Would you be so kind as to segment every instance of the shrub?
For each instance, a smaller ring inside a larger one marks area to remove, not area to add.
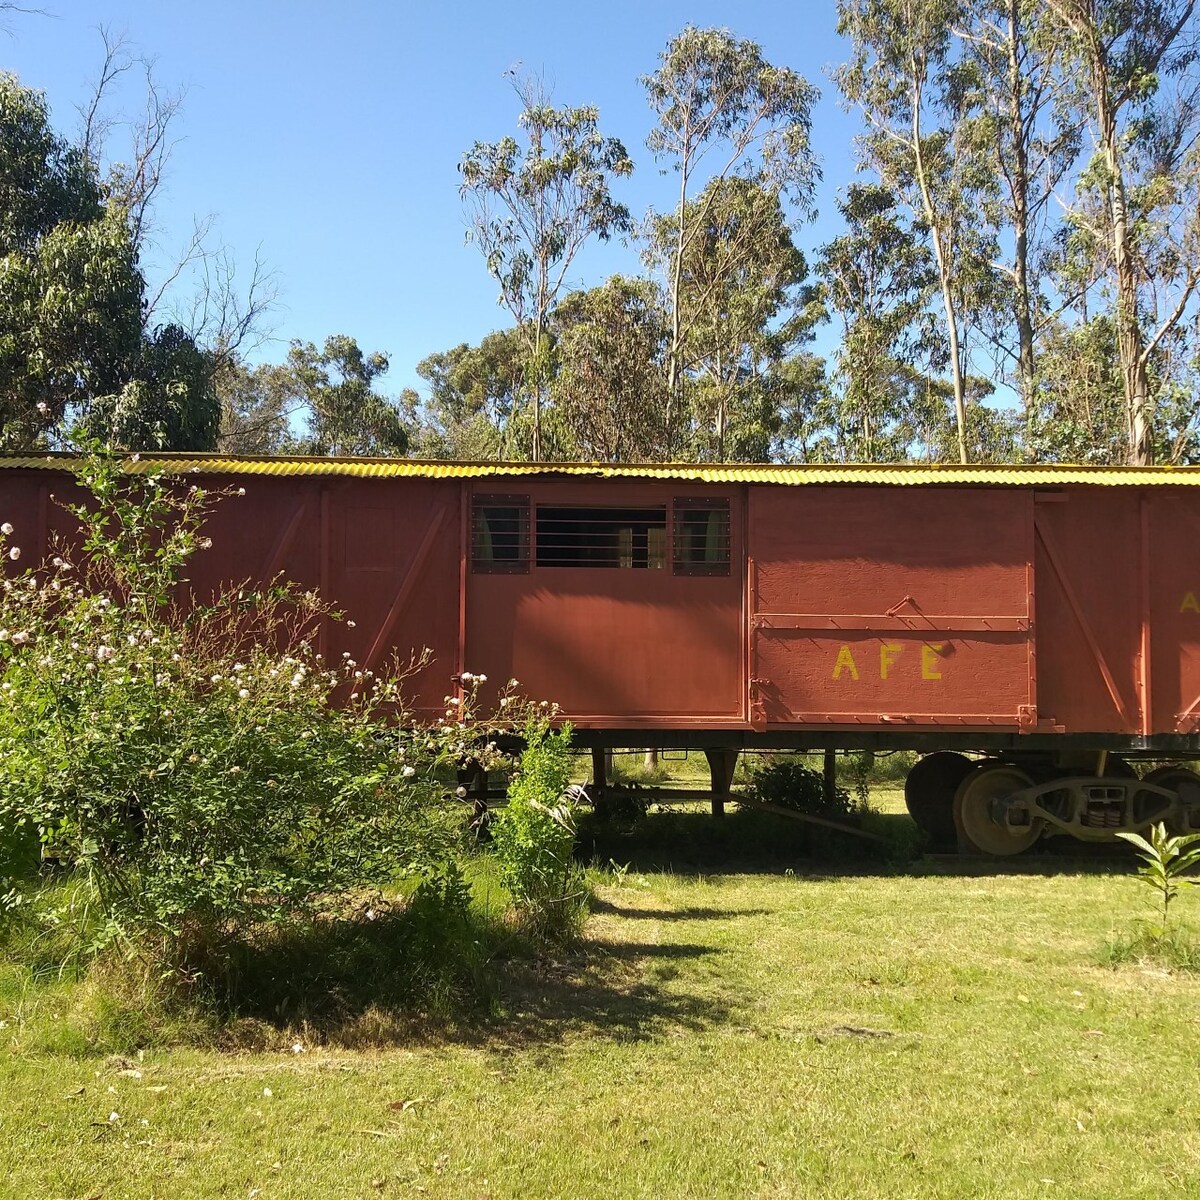
[[[37,836],[44,857],[76,869],[91,890],[88,951],[121,941],[155,962],[180,965],[210,960],[220,946],[246,937],[249,931],[315,914],[328,894],[436,872],[455,848],[458,824],[444,803],[441,777],[467,754],[487,757],[474,716],[474,681],[433,729],[410,726],[401,691],[409,667],[394,661],[376,675],[350,660],[323,662],[314,638],[320,622],[341,620],[317,595],[280,581],[229,588],[208,600],[184,595],[188,561],[210,545],[202,529],[212,506],[226,495],[160,476],[130,477],[115,460],[93,455],[81,475],[92,500],[70,507],[82,531],[76,541],[58,546],[46,563],[4,580],[0,595],[0,828]],[[21,556],[12,526],[0,524],[0,553],[13,565]]]
[[[834,788],[832,797],[827,795],[822,773],[809,767],[797,759],[787,758],[777,760],[754,773],[747,793],[749,798],[769,803],[808,815],[847,819],[855,813],[855,807],[847,790],[839,786]]]
[[[573,858],[576,829],[574,805],[567,797],[571,769],[570,726],[553,729],[547,716],[532,718],[525,729],[527,746],[521,756],[518,771],[509,789],[508,803],[492,824],[492,836],[502,882],[512,897],[524,925],[533,934],[551,942],[567,943],[580,933],[589,898],[582,870]]]

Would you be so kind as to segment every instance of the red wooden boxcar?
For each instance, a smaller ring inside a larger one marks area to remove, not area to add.
[[[529,694],[558,701],[587,745],[697,745],[713,752],[715,784],[741,747],[935,750],[909,776],[909,805],[921,825],[992,853],[1013,853],[1050,831],[1097,839],[1162,818],[1186,828],[1200,827],[1200,779],[1178,764],[1139,777],[1130,760],[1200,756],[1200,468],[645,466],[428,463],[408,460],[246,459],[166,455],[129,464],[138,473],[164,468],[247,489],[212,517],[213,550],[196,560],[196,584],[285,575],[319,590],[356,622],[327,629],[325,651],[375,664],[392,651],[428,648],[435,658],[419,683],[418,706],[437,710],[451,676],[468,669],[498,681],[515,675]],[[0,459],[0,511],[33,554],[70,521],[50,495],[69,489],[71,462],[49,457]]]

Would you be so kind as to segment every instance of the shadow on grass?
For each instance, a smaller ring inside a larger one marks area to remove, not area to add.
[[[580,822],[579,854],[597,864],[616,864],[622,871],[675,873],[681,876],[791,873],[804,878],[860,876],[939,876],[1060,875],[1130,873],[1138,864],[1133,848],[1121,842],[1088,844],[1064,836],[1040,841],[1027,853],[1007,858],[958,855],[952,847],[931,847],[907,814],[868,812],[861,821],[863,829],[882,838],[877,842],[760,811],[736,809],[721,817],[698,811],[657,812],[626,822],[604,821],[589,817]]]
[[[467,1040],[494,1044],[522,1045],[565,1042],[580,1036],[625,1041],[649,1041],[686,1032],[697,1032],[729,1021],[732,1006],[725,997],[688,993],[661,984],[677,977],[672,964],[720,955],[721,950],[703,945],[623,942],[614,944],[594,944],[558,963],[512,963],[506,973],[506,1015],[473,1030]],[[656,962],[665,966],[648,972],[647,965]]]
[[[399,912],[371,922],[347,922],[293,930],[235,948],[222,969],[203,981],[202,1006],[210,1020],[216,1046],[228,1049],[272,1050],[298,1042],[362,1049],[445,1042],[495,1046],[557,1043],[578,1036],[633,1040],[651,1039],[682,1030],[698,1030],[727,1020],[727,1003],[660,985],[678,974],[674,965],[719,954],[721,950],[698,944],[633,941],[585,942],[552,958],[535,952],[526,939],[496,919],[472,912],[446,927]]]
[[[699,906],[690,906],[668,909],[625,907],[599,899],[592,902],[591,909],[594,913],[610,914],[626,918],[667,921],[722,920],[767,915],[772,911],[764,908],[719,908]]]

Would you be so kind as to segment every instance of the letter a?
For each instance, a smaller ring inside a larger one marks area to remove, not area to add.
[[[843,669],[848,671],[852,680],[857,681],[859,677],[858,669],[849,646],[843,644],[839,650],[832,677],[835,680],[839,679]]]
[[[1198,604],[1196,596],[1194,592],[1188,592],[1185,596],[1180,607],[1180,612],[1191,612],[1200,613],[1200,604]]]

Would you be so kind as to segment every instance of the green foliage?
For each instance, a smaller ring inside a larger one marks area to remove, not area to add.
[[[1146,925],[1151,938],[1162,940],[1171,933],[1171,905],[1183,888],[1196,885],[1200,881],[1188,875],[1200,862],[1200,847],[1188,849],[1200,842],[1200,834],[1171,835],[1164,824],[1159,823],[1151,827],[1148,839],[1136,833],[1117,833],[1119,837],[1134,845],[1142,861],[1137,878],[1154,892],[1157,923]]]
[[[401,672],[361,672],[350,658],[330,665],[315,651],[317,624],[338,618],[314,595],[281,582],[180,600],[180,582],[192,555],[208,547],[202,524],[218,496],[159,476],[128,477],[113,459],[87,459],[81,477],[92,498],[70,508],[82,529],[77,542],[60,546],[47,563],[5,581],[0,601],[0,828],[36,833],[45,855],[84,877],[91,912],[79,931],[93,950],[119,940],[167,963],[196,961],[253,930],[317,912],[329,893],[434,871],[455,846],[456,830],[442,803],[438,772],[459,762],[476,736],[469,701],[455,708],[456,720],[425,731],[404,719]],[[21,550],[8,523],[0,527],[0,551],[14,562]]]
[[[374,381],[388,370],[388,357],[381,353],[364,354],[354,339],[341,334],[327,338],[321,351],[313,343],[292,342],[282,380],[287,410],[304,412],[308,428],[294,447],[284,447],[303,454],[388,456],[406,453],[409,438],[400,407],[374,390]]]
[[[569,267],[582,247],[594,236],[606,241],[615,233],[629,232],[633,226],[628,209],[611,197],[611,181],[632,174],[633,163],[620,140],[600,134],[596,107],[554,107],[540,78],[512,78],[520,104],[521,141],[510,136],[495,143],[476,142],[460,161],[461,195],[470,208],[468,237],[480,247],[490,273],[500,286],[500,302],[510,311],[527,347],[525,390],[531,401],[531,458],[543,458],[542,406],[552,366],[548,324]]]
[[[532,719],[524,730],[527,746],[521,756],[518,772],[510,786],[507,806],[497,815],[491,830],[502,883],[508,889],[528,930],[550,942],[570,942],[580,933],[588,898],[583,872],[573,857],[576,829],[574,805],[567,797],[572,765],[569,725],[555,730],[545,717]]]
[[[13,75],[0,74],[0,335],[0,446],[19,450],[61,439],[64,427],[78,421],[95,436],[131,449],[211,449],[216,443],[218,403],[212,381],[216,357],[176,324],[148,331],[146,284],[138,264],[138,239],[132,216],[102,183],[86,154],[54,133],[43,96],[22,86]]]
[[[668,442],[666,426],[666,385],[663,356],[669,330],[656,288],[648,281],[616,275],[597,288],[571,293],[563,299],[555,313],[559,369],[551,389],[557,408],[571,429],[580,455],[585,461],[650,462],[665,455]]]
[[[848,790],[836,785],[831,796],[826,793],[823,774],[795,758],[783,758],[755,771],[747,794],[753,799],[774,804],[803,814],[836,818],[849,818],[857,810]]]

